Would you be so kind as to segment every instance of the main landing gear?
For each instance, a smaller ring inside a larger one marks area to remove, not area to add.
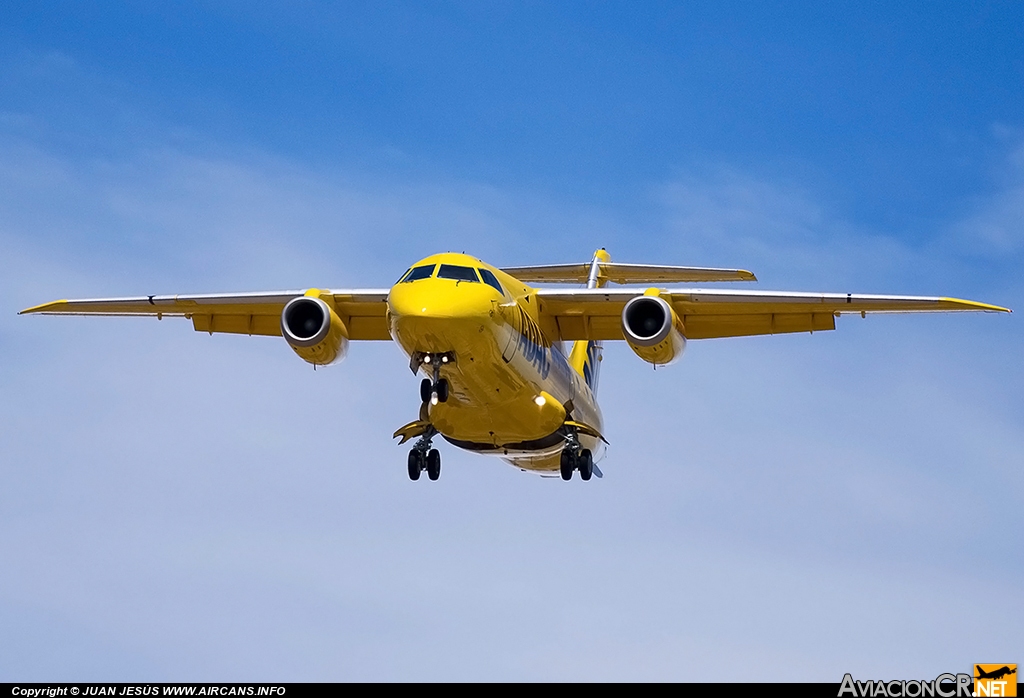
[[[408,458],[408,474],[411,480],[415,481],[419,479],[421,472],[426,471],[428,478],[432,481],[438,480],[441,470],[441,460],[439,450],[431,448],[432,437],[438,432],[431,426],[418,440],[410,452]]]
[[[408,463],[408,473],[411,480],[415,481],[419,479],[421,472],[425,470],[430,480],[435,481],[439,478],[441,466],[440,455],[439,451],[435,449],[431,449],[425,453],[415,448],[409,452]]]
[[[562,479],[567,481],[571,479],[574,470],[579,470],[581,479],[585,481],[589,481],[593,475],[594,470],[593,457],[590,449],[583,449],[573,450],[567,445],[561,453],[560,472]]]
[[[560,474],[563,480],[567,481],[571,479],[574,471],[578,470],[583,481],[589,481],[594,473],[594,465],[592,453],[589,449],[583,449],[575,429],[569,429],[569,433],[565,436],[566,444],[561,453],[560,462]]]

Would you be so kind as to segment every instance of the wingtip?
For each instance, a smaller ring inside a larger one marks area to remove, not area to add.
[[[63,299],[35,306],[19,311],[18,315],[30,314],[44,312],[49,310],[53,310],[58,306],[68,303],[67,299]]]
[[[945,297],[941,299],[962,306],[966,306],[970,309],[990,312],[994,312],[1013,313],[1011,309],[1000,306],[962,299]]]
[[[741,270],[743,269],[737,271],[741,281],[752,281],[756,282],[757,279],[754,273],[747,270]]]

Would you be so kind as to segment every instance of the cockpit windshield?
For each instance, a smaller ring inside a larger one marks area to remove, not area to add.
[[[413,282],[422,279],[428,278],[432,275],[436,265],[430,264],[432,265],[425,265],[413,268],[402,280],[403,283]]]
[[[438,274],[438,278],[452,279],[460,281],[480,282],[476,272],[473,267],[468,267],[455,265],[441,264]]]
[[[482,268],[478,270],[483,280],[483,282],[493,287],[500,294],[504,296],[504,290],[493,273],[486,269]]]

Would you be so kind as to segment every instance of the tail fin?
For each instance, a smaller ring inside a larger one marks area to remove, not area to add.
[[[584,379],[591,391],[596,394],[597,390],[602,354],[602,346],[599,341],[591,340],[577,340],[573,344],[570,354],[569,363]],[[611,259],[609,254],[603,247],[595,252],[591,262],[587,282],[587,288],[597,288],[605,286],[606,280],[600,277],[601,264],[609,263]]]

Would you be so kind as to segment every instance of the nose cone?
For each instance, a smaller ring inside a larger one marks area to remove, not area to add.
[[[447,351],[459,344],[458,337],[467,333],[478,333],[489,321],[497,295],[491,287],[481,283],[439,278],[427,278],[412,282],[399,283],[392,287],[388,297],[389,318],[391,335],[407,351]]]
[[[476,316],[487,316],[491,309],[491,301],[496,295],[490,287],[478,282],[455,281],[449,279],[429,278],[409,283],[399,283],[391,288],[388,298],[389,309],[393,316],[446,319],[470,318]]]

